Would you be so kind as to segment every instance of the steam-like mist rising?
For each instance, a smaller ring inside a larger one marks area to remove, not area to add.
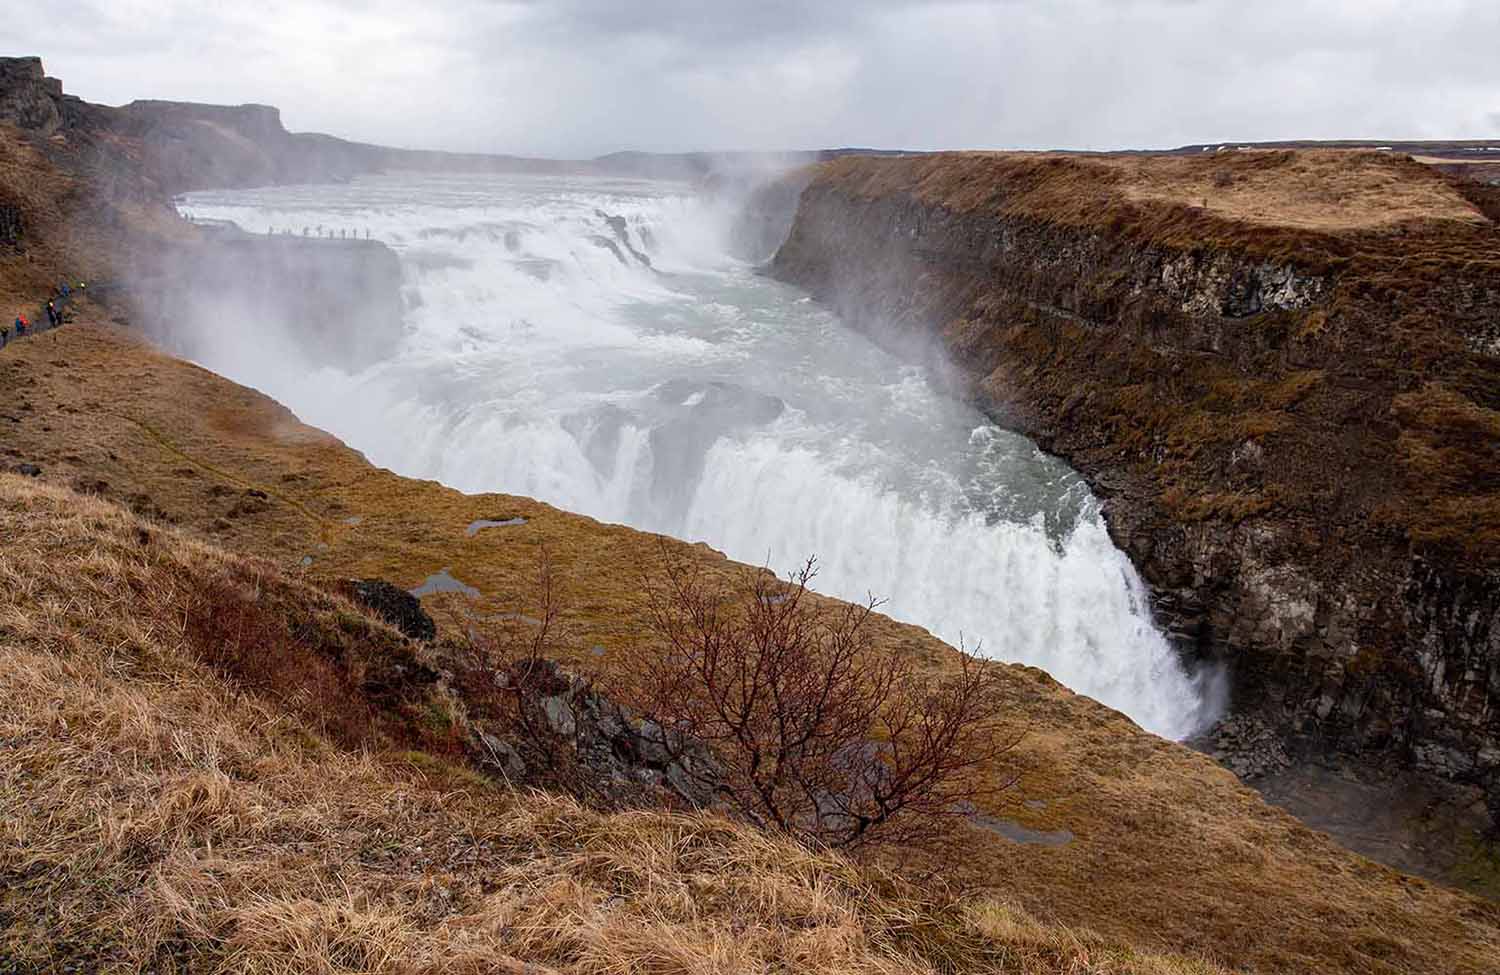
[[[1000,658],[1034,664],[1166,736],[1184,737],[1215,717],[1223,702],[1212,675],[1189,676],[1150,619],[1144,587],[1128,561],[1110,542],[1093,498],[1076,473],[937,390],[925,370],[848,331],[804,294],[773,282],[725,252],[734,207],[698,198],[681,185],[574,177],[426,176],[377,177],[338,187],[302,187],[193,195],[182,206],[197,218],[233,219],[246,229],[322,227],[387,241],[401,258],[406,333],[390,357],[359,370],[337,360],[309,366],[306,343],[245,327],[223,308],[187,323],[191,338],[178,337],[207,366],[264,390],[386,467],[467,490],[525,494],[596,517],[707,542],[739,560],[785,568],[811,553],[822,559],[821,590],[848,598],[887,597],[885,611]],[[357,322],[304,322],[307,329],[360,326]]]

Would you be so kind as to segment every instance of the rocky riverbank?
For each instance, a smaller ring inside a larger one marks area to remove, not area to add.
[[[775,275],[813,290],[847,320],[887,341],[938,344],[963,388],[994,416],[1074,463],[1104,499],[1111,532],[1154,588],[1157,617],[1189,653],[1231,664],[1236,711],[1254,712],[1284,735],[1415,767],[1486,788],[1500,821],[1500,414],[1500,233],[1439,174],[1405,157],[1369,152],[1252,152],[1198,159],[1108,158],[955,154],[899,159],[849,159],[823,164],[802,194],[791,234],[771,265]]]

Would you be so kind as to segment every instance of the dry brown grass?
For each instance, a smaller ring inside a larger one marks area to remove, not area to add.
[[[1374,229],[1417,220],[1436,220],[1483,224],[1486,218],[1444,181],[1392,153],[1355,150],[1323,150],[1292,152],[1268,150],[1226,153],[1202,158],[1191,157],[1113,156],[1098,160],[1122,176],[1121,190],[1131,200],[1203,207],[1216,216],[1258,224],[1321,231]]]
[[[502,790],[427,755],[348,747],[206,663],[188,621],[157,612],[183,582],[220,571],[259,576],[267,589],[305,595],[308,630],[320,630],[327,597],[270,569],[144,524],[114,505],[0,475],[0,740],[0,970],[195,971],[271,973],[527,971],[688,973],[785,971],[897,973],[983,971],[1210,975],[1212,966],[1112,947],[1096,936],[1044,926],[1015,907],[991,899],[935,901],[869,870],[721,818],[652,812],[600,815],[561,798]],[[142,593],[121,580],[154,582]],[[379,631],[368,619],[347,625]]]
[[[562,606],[558,656],[601,668],[605,680],[651,646],[639,568],[659,555],[658,538],[556,510],[526,498],[461,493],[378,470],[333,438],[307,427],[267,398],[152,350],[109,327],[73,327],[0,351],[0,388],[17,391],[0,410],[0,465],[37,462],[52,485],[104,480],[106,497],[172,522],[223,549],[268,558],[286,578],[381,577],[408,587],[444,567],[482,593],[475,599],[450,594],[423,600],[448,632],[484,626],[500,613],[538,613],[532,601],[538,550],[550,552]],[[1069,830],[1076,839],[1060,847],[1017,844],[990,830],[968,829],[948,853],[894,864],[915,878],[931,870],[958,887],[986,886],[1028,914],[1147,950],[1210,955],[1231,966],[1260,971],[1487,973],[1500,940],[1500,909],[1355,857],[1274,809],[1205,757],[1143,733],[1123,716],[1063,689],[1039,670],[997,665],[1005,706],[1027,733],[1001,774],[1023,773],[1005,801],[984,811],[1036,830]],[[953,651],[924,631],[877,616],[869,621],[875,646],[940,670],[953,664]],[[527,525],[465,535],[469,521],[523,515]],[[729,564],[703,547],[668,543],[711,569]],[[1267,396],[1296,399],[1300,380],[1265,390]],[[282,704],[267,712],[297,727]],[[1249,395],[1238,387],[1221,391],[1225,398]]]
[[[963,213],[979,211],[1093,226],[1125,204],[1168,204],[1173,208],[1200,210],[1204,218],[1274,228],[1316,231],[1370,230],[1418,220],[1486,225],[1486,218],[1437,173],[1407,157],[1371,151],[1333,150],[1300,151],[1266,150],[1195,156],[1105,155],[961,152],[881,160],[877,168],[861,157],[847,157],[823,164],[818,181],[838,183],[869,199],[909,192],[923,201]]]

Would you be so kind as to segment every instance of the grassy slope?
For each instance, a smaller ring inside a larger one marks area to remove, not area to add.
[[[938,905],[868,870],[714,817],[648,813],[600,815],[553,796],[509,792],[431,757],[383,748],[374,736],[349,749],[348,726],[330,737],[329,722],[308,720],[224,658],[222,636],[196,627],[200,599],[237,612],[238,624],[270,633],[284,617],[299,621],[298,639],[265,645],[263,667],[303,677],[326,669],[326,648],[357,642],[409,653],[392,630],[263,561],[232,555],[140,520],[116,505],[0,474],[0,778],[0,971],[468,972],[741,972],[762,970],[915,973],[935,970],[1209,975],[1210,966],[1113,948],[1094,936],[1048,928],[993,898]],[[314,702],[345,711],[349,697],[329,688]]]
[[[486,617],[529,610],[538,550],[550,550],[568,609],[563,654],[610,671],[644,644],[637,571],[659,555],[657,540],[516,497],[467,495],[372,468],[362,457],[258,394],[150,350],[109,327],[74,327],[0,351],[0,388],[14,392],[0,408],[0,463],[38,462],[46,481],[96,491],[291,574],[310,556],[309,576],[380,576],[409,587],[444,567],[483,595],[428,597],[429,607],[447,628],[488,625]],[[1065,691],[1039,671],[1007,666],[1006,694],[1028,735],[1016,759],[1025,771],[1020,786],[995,813],[1037,829],[1068,829],[1077,839],[1062,847],[1024,846],[976,829],[939,866],[956,884],[991,884],[1023,911],[1147,949],[1210,954],[1229,963],[1264,970],[1485,972],[1500,946],[1500,909],[1394,873],[1348,853],[1274,809],[1204,757],[1144,734],[1116,713]],[[246,888],[333,890],[337,885],[317,862],[340,859],[340,829],[401,834],[398,817],[429,818],[444,803],[425,794],[384,814],[359,803],[359,785],[309,797],[292,784],[276,807],[303,824],[329,814],[329,831],[277,832],[294,851],[268,859],[272,877],[247,872]],[[393,788],[406,797],[408,776],[377,761],[305,756],[304,783],[351,774],[377,792]],[[65,537],[43,513],[58,495],[28,496],[8,481],[10,532],[37,531],[42,539]],[[953,652],[917,628],[879,621],[879,642],[942,668]],[[9,621],[25,617],[26,593],[47,582],[66,546],[60,542],[52,560],[21,567],[33,582],[5,586]],[[34,699],[3,712],[51,739],[36,746],[37,762],[64,743],[56,723],[30,714],[45,703]],[[471,822],[497,823],[470,795],[442,814],[458,836]],[[77,795],[96,803],[113,801],[115,771],[77,779]],[[215,802],[262,804],[260,784],[231,779]],[[50,683],[76,664],[27,651],[26,667],[42,667]],[[470,520],[527,516],[527,525],[464,535]],[[363,899],[353,895],[334,917],[356,926]],[[294,923],[284,903],[267,893],[266,916]],[[192,881],[237,889],[234,869]],[[117,713],[174,712],[139,700]],[[108,693],[159,693],[126,680]],[[184,742],[206,733],[211,721],[180,729]],[[80,671],[79,685],[94,694],[101,678]],[[6,800],[36,802],[11,781]],[[228,740],[210,736],[206,755],[228,747]],[[568,810],[574,822],[616,823]],[[712,552],[692,549],[711,565],[728,565]],[[188,833],[202,859],[206,833]],[[575,938],[594,930],[585,911]],[[150,914],[138,923],[156,926],[169,914]],[[7,545],[4,566],[16,566],[16,548]],[[62,606],[73,586],[65,581],[56,596]],[[89,754],[122,752],[106,741]],[[539,799],[537,809],[565,809]]]

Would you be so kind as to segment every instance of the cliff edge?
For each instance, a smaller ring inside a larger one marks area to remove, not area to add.
[[[825,163],[802,195],[792,232],[772,263],[776,275],[811,289],[857,326],[894,341],[934,340],[958,368],[964,388],[999,421],[1026,433],[1082,470],[1104,500],[1111,532],[1153,587],[1158,618],[1190,653],[1231,663],[1236,709],[1263,715],[1297,742],[1401,756],[1416,766],[1488,787],[1492,817],[1500,821],[1500,349],[1500,233],[1444,176],[1405,156],[1374,152],[1267,151],[1183,157],[954,154],[895,159],[852,158]]]

